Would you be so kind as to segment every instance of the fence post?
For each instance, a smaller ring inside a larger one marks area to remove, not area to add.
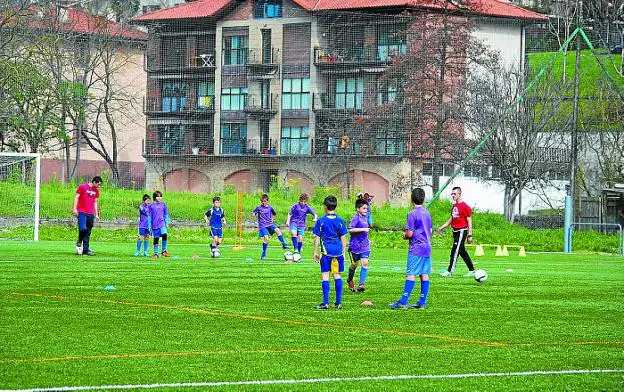
[[[573,211],[572,206],[572,196],[568,195],[565,197],[564,218],[564,253],[571,253],[572,247],[572,224],[573,220],[572,215]]]

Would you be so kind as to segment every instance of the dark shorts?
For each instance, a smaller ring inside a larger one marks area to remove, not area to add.
[[[327,272],[336,273],[344,271],[344,256],[334,256],[322,255],[320,261],[321,272]]]
[[[224,238],[223,237],[223,230],[222,228],[218,228],[210,227],[210,232],[212,237]]]
[[[366,251],[368,252],[354,253],[350,252],[353,263],[354,262],[356,262],[362,259],[369,259],[370,257],[370,251]]]
[[[277,229],[277,226],[273,224],[274,225],[269,226],[259,229],[258,236],[259,237],[270,236],[274,234],[276,229]]]
[[[150,236],[150,229],[148,228],[139,228],[138,230],[139,236]]]
[[[154,229],[152,234],[154,238],[159,238],[163,235],[167,234],[167,228],[165,227],[161,227],[163,228]]]

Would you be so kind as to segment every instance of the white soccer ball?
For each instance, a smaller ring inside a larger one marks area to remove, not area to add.
[[[75,251],[76,249],[76,254],[78,255],[82,255],[83,251],[83,247],[81,246],[76,246]]]
[[[488,278],[487,272],[485,270],[481,269],[475,271],[474,278],[477,282],[481,283],[486,281]]]
[[[293,261],[296,262],[300,262],[302,257],[301,256],[299,253],[294,253],[292,257]]]
[[[284,259],[287,261],[292,261],[293,259],[293,253],[292,253],[288,251],[284,253]]]
[[[215,248],[211,250],[211,256],[214,258],[219,258],[221,254],[219,250]]]

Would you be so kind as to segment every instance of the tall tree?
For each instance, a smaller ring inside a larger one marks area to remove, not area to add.
[[[432,185],[434,193],[439,190],[444,162],[455,161],[465,154],[465,136],[464,122],[466,115],[464,104],[467,92],[467,80],[471,67],[491,61],[496,56],[471,34],[476,26],[471,14],[479,11],[479,3],[468,0],[457,1],[445,0],[435,0],[439,12],[408,16],[403,19],[405,30],[396,32],[406,36],[406,49],[399,48],[391,64],[379,80],[389,86],[398,86],[397,96],[372,110],[373,114],[367,125],[374,127],[381,123],[397,125],[404,130],[407,142],[406,150],[412,162],[422,159],[431,160],[433,164]]]
[[[504,210],[505,216],[510,222],[514,220],[517,199],[524,189],[542,188],[555,173],[564,171],[568,164],[567,137],[566,133],[570,128],[570,104],[565,102],[565,91],[571,91],[570,83],[565,83],[551,73],[542,78],[528,93],[524,93],[526,75],[522,70],[497,65],[482,69],[470,78],[469,87],[471,92],[468,96],[467,104],[469,116],[468,125],[476,140],[482,140],[491,133],[477,158],[480,162],[493,167],[493,179],[505,187],[505,201]]]

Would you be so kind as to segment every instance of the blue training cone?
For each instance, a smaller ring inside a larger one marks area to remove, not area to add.
[[[108,291],[115,291],[116,289],[116,287],[112,285],[108,285],[104,287],[103,290]]]

